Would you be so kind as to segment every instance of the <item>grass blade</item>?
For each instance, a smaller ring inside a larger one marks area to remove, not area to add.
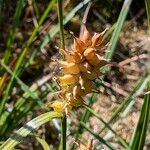
[[[12,85],[16,75],[19,74],[18,71],[19,68],[21,68],[22,64],[23,61],[26,53],[33,40],[39,29],[42,24],[47,16],[49,12],[52,8],[55,2],[55,0],[54,0],[50,1],[50,2],[46,10],[42,16],[39,22],[37,27],[35,28],[30,37],[29,40],[28,40],[26,45],[22,51],[22,52],[19,57],[14,68],[14,74],[12,75],[10,80],[6,88],[5,93],[2,100],[0,104],[0,114],[1,114],[4,108],[5,104],[6,103],[9,96],[9,93],[11,89]]]
[[[90,110],[91,115],[92,114],[97,118],[110,130],[116,137],[120,143],[121,144],[127,149],[130,149],[129,145],[128,145],[124,139],[120,136],[110,127],[108,123],[107,123],[100,117],[98,116],[100,115],[98,115],[90,108],[86,106],[84,106],[89,112]]]
[[[109,45],[108,50],[106,53],[105,58],[107,59],[111,59],[112,57],[117,44],[117,42],[119,38],[120,33],[125,20],[130,7],[130,5],[132,1],[133,0],[125,0],[123,5],[118,19],[116,25],[112,36],[110,42],[111,44]]]
[[[3,6],[4,0],[0,0],[0,26],[2,21],[3,16],[2,9],[3,11]]]
[[[131,150],[139,150],[143,149],[145,142],[146,137],[146,133],[148,129],[149,118],[150,112],[150,83],[149,81],[148,88],[148,92],[145,94],[144,99],[144,104],[143,104],[139,120],[137,126],[137,127],[134,133],[133,138],[131,145]]]
[[[19,18],[20,18],[23,7],[23,4],[24,0],[19,0],[17,3],[16,8],[13,19],[12,28],[11,28],[7,42],[7,47],[5,51],[4,55],[3,59],[4,58],[3,60],[5,64],[7,64],[10,56],[11,56],[12,47],[15,37],[15,33],[17,28],[19,24]]]
[[[147,84],[147,82],[150,77],[149,75],[147,75],[138,80],[135,86],[135,87],[131,93],[124,99],[122,104],[117,108],[115,112],[113,112],[111,116],[107,122],[109,124],[115,119],[119,116],[120,112],[124,110],[130,103],[133,99],[134,95],[136,95],[136,94],[140,88],[144,85],[144,87],[146,82]],[[101,133],[106,127],[105,125],[100,131],[99,133]]]
[[[35,49],[34,50],[32,54],[31,54],[29,58],[28,63],[26,63],[25,67],[29,66],[28,65],[33,63],[34,58],[39,51],[45,47],[48,43],[49,41],[50,43],[51,39],[53,39],[55,35],[59,32],[59,25],[57,25],[55,26],[49,30],[48,35],[47,34],[41,42],[39,46]],[[64,25],[68,23],[75,15],[83,6],[87,4],[90,0],[84,0],[84,1],[80,3],[73,9],[72,9],[70,13],[68,13],[68,14],[65,18],[63,22]]]
[[[0,149],[5,150],[9,150],[7,149],[11,150],[12,149],[24,139],[24,137],[25,137],[35,130],[37,128],[51,120],[55,118],[62,117],[62,114],[55,112],[49,112],[44,114],[43,114],[37,117],[30,121],[17,131],[6,141],[0,146]]]
[[[145,0],[145,2],[147,14],[148,25],[149,31],[150,33],[150,0]]]
[[[63,49],[65,49],[64,33],[63,20],[63,15],[62,4],[63,0],[57,0],[57,7],[58,13],[59,27],[60,33],[61,47]],[[62,119],[61,132],[61,140],[62,150],[66,150],[66,138],[67,124],[67,118],[65,114]]]
[[[50,150],[50,147],[44,139],[40,138],[37,136],[36,135],[36,140],[40,143],[43,149],[44,150]]]
[[[42,101],[40,98],[39,100],[39,98],[36,94],[31,91],[29,87],[20,80],[8,67],[1,61],[0,62],[0,63],[7,71],[8,72],[13,76],[14,76],[14,77],[17,81],[19,85],[20,83],[21,88],[27,93],[28,93],[33,100],[35,100],[35,103],[36,101],[38,105],[39,103],[39,106],[45,109],[46,109],[45,105]],[[2,111],[2,106],[5,104],[1,102],[1,106],[0,108]]]
[[[88,128],[84,122],[80,122],[81,125],[89,132],[97,139],[100,140],[98,141],[102,143],[112,150],[115,150],[115,148],[113,148],[113,147],[109,142],[105,140],[96,133],[94,132],[89,128]]]

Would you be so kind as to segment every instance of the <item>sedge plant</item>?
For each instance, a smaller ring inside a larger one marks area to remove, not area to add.
[[[110,130],[116,137],[122,146],[123,146],[127,149],[139,149],[143,148],[146,135],[147,126],[148,122],[149,111],[149,90],[146,94],[145,99],[145,103],[142,108],[143,114],[141,115],[139,123],[136,130],[138,134],[134,134],[133,139],[130,145],[120,136],[116,134],[115,130],[111,128],[110,123],[113,118],[117,118],[116,114],[118,114],[129,102],[134,93],[131,93],[125,102],[117,109],[112,118],[106,122],[90,108],[88,106],[85,97],[89,94],[94,92],[98,93],[95,80],[99,77],[105,75],[99,69],[111,63],[108,60],[104,58],[104,54],[107,48],[112,46],[107,44],[103,44],[103,39],[107,29],[100,33],[96,33],[93,35],[89,32],[85,24],[83,27],[83,31],[79,37],[72,36],[74,42],[71,51],[65,47],[65,42],[63,24],[63,17],[62,0],[57,0],[58,16],[59,21],[60,41],[60,51],[59,51],[62,55],[62,60],[55,60],[58,64],[60,68],[59,74],[56,78],[59,88],[58,94],[55,98],[55,100],[48,105],[54,110],[39,116],[32,120],[26,124],[1,145],[0,149],[5,150],[12,149],[23,140],[23,138],[30,134],[34,130],[49,121],[54,118],[61,118],[62,125],[61,132],[61,144],[60,149],[66,150],[66,141],[67,137],[66,133],[67,127],[67,119],[68,115],[73,109],[75,107],[81,106],[87,109],[87,112],[89,112],[94,116],[96,116],[104,125],[103,131],[106,128]],[[111,53],[106,53],[107,58],[111,58],[115,48],[119,35],[122,26],[128,11],[126,8],[126,13],[121,12],[125,17],[119,17],[119,21],[117,23],[117,27],[119,27],[119,33],[116,27],[112,39],[114,45],[111,49]],[[105,139],[98,134],[100,133],[95,133],[91,128],[87,127],[84,120],[80,121],[81,126],[85,128],[89,132],[101,143],[105,145],[110,149],[115,149],[112,144]],[[35,95],[34,91],[30,91],[22,81],[3,63],[0,64],[6,69],[19,84],[23,86],[23,90],[31,95],[32,95],[32,99],[40,101],[37,95]],[[48,144],[44,142],[38,137],[36,137],[37,141],[42,145],[48,149]],[[133,0],[126,0],[128,8],[132,1]],[[95,95],[93,95],[91,99],[94,101],[96,100]],[[138,139],[140,139],[140,146],[137,147]],[[90,145],[88,150],[93,149],[92,143],[90,148]],[[144,123],[141,130],[140,128],[140,124]],[[38,103],[39,105],[43,105],[43,103]],[[87,116],[85,120],[89,120]],[[25,96],[28,97],[27,93]],[[36,32],[39,30],[37,28]],[[28,66],[28,64],[24,66]],[[20,104],[23,105],[23,103]]]

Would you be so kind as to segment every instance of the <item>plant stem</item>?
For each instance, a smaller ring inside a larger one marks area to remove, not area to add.
[[[63,24],[63,16],[62,5],[62,1],[64,0],[57,0],[57,4],[58,16],[59,23],[60,33],[61,47],[63,49],[65,49],[64,33]],[[62,134],[61,139],[62,150],[66,150],[66,137],[67,123],[67,118],[65,114],[62,119],[62,126],[61,133],[62,131],[61,136]]]
[[[65,49],[65,45],[64,36],[63,21],[63,16],[62,5],[62,1],[64,0],[57,0],[57,6],[58,10],[57,8],[58,12],[58,17],[59,23],[60,33],[61,47],[63,49]]]
[[[65,114],[62,119],[62,134],[61,132],[62,136],[62,140],[61,138],[62,146],[62,150],[66,150],[66,137],[67,123],[67,118]]]

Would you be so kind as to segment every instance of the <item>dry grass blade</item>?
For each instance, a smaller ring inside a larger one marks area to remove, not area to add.
[[[0,149],[5,150],[9,150],[7,149],[11,150],[12,149],[24,139],[24,137],[25,137],[35,130],[37,128],[49,121],[55,118],[56,118],[62,117],[62,115],[56,112],[50,112],[43,114],[35,118],[26,124],[12,135],[11,137],[0,146]]]

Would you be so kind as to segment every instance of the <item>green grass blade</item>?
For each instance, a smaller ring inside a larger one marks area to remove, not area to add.
[[[3,6],[4,0],[0,0],[0,26],[3,18],[3,14],[2,12],[3,10]]]
[[[128,146],[128,142],[127,144],[126,141],[113,130],[109,125],[110,124],[108,124],[97,114],[90,108],[86,106],[84,106],[89,112],[90,110],[91,115],[92,114],[97,118],[110,130],[116,137],[120,143],[121,144],[127,149],[130,149],[129,144]]]
[[[36,135],[36,140],[40,143],[43,149],[44,150],[50,150],[50,147],[44,139],[40,138],[37,136]]]
[[[47,17],[49,12],[52,8],[55,3],[55,0],[52,0],[48,5],[48,6],[41,18],[39,22],[37,27],[35,28],[30,37],[29,40],[28,40],[26,45],[22,51],[22,52],[19,57],[14,68],[14,74],[12,75],[10,80],[6,88],[5,93],[0,104],[0,115],[3,110],[5,105],[5,103],[6,103],[9,96],[9,93],[11,89],[13,82],[15,78],[15,76],[19,74],[18,71],[19,67],[20,69],[22,65],[22,63],[24,60],[25,55],[34,38],[43,22],[44,22],[45,18]]]
[[[89,117],[91,114],[87,109],[84,114],[82,116],[81,120],[79,121],[83,122],[87,122]],[[78,139],[81,133],[82,133],[84,128],[80,125],[79,125],[77,133],[75,139],[76,141]],[[93,94],[89,101],[88,107],[89,106],[91,106],[95,101],[96,103],[96,94]]]
[[[35,55],[49,43],[47,42],[50,42],[59,31],[59,25],[57,25],[55,26],[49,30],[48,35],[47,34],[41,42],[39,46],[35,49],[34,50],[32,54],[30,56],[28,62],[25,66],[26,67],[30,65],[28,64],[32,64],[35,56],[37,56]],[[70,13],[68,13],[68,14],[65,18],[63,22],[64,25],[68,23],[75,15],[83,6],[87,4],[90,0],[84,0],[84,1],[80,3],[73,9],[72,9]]]
[[[9,150],[7,149],[11,150],[12,149],[23,140],[23,139],[37,128],[51,120],[55,118],[62,117],[62,114],[55,112],[49,112],[44,114],[43,114],[37,117],[30,121],[17,131],[6,141],[0,146],[0,149],[5,150]]]
[[[106,53],[105,58],[107,59],[111,59],[112,57],[117,44],[117,42],[119,38],[120,33],[125,20],[130,7],[130,5],[132,1],[133,0],[125,0],[123,5],[118,19],[116,25],[112,36],[110,42],[111,44],[109,45],[108,50]]]
[[[64,34],[63,21],[63,13],[62,8],[63,10],[62,5],[63,0],[57,0],[57,4],[58,16],[59,24],[60,34],[61,48],[64,49],[65,49],[65,45]]]
[[[14,77],[17,81],[19,85],[20,83],[21,88],[27,93],[28,93],[33,100],[36,100],[34,101],[38,103],[36,104],[39,104],[39,106],[45,109],[47,109],[45,105],[42,101],[37,95],[38,94],[33,93],[27,85],[25,84],[15,75],[14,74],[1,60],[0,62],[1,66],[3,66],[7,71],[9,73],[13,76],[14,76]],[[4,103],[1,102],[0,108],[1,112],[4,106]]]
[[[23,6],[24,0],[19,0],[17,3],[15,12],[14,14],[12,26],[8,37],[7,43],[7,47],[4,54],[3,60],[5,64],[7,64],[9,59],[11,55],[12,47],[15,37],[15,33],[17,28],[19,24],[19,19],[21,15],[22,9],[23,11]]]
[[[148,25],[149,31],[150,33],[150,0],[145,0],[146,9],[147,15]]]
[[[119,116],[120,112],[124,110],[130,103],[133,99],[134,95],[136,95],[136,94],[143,85],[144,87],[146,82],[147,84],[149,77],[150,79],[150,75],[147,75],[138,80],[135,86],[135,87],[131,93],[124,99],[122,104],[115,110],[117,111],[114,111],[111,115],[111,116],[107,122],[109,124]],[[101,133],[106,127],[105,125],[100,131],[99,133]]]
[[[148,88],[148,92],[145,94],[144,99],[144,104],[143,104],[139,120],[137,126],[137,127],[134,133],[132,142],[131,143],[131,149],[133,150],[137,149],[135,150],[142,150],[144,146],[146,137],[146,133],[148,129],[149,118],[150,114],[150,83],[149,81]]]
[[[100,141],[98,142],[100,142],[108,147],[109,149],[114,150],[116,149],[109,143],[109,142],[105,140],[101,137],[100,138],[99,134],[96,133],[89,128],[88,128],[84,122],[80,122],[81,125],[90,133],[97,139]]]
[[[6,118],[2,123],[1,121],[0,135],[1,137],[8,132],[17,126],[19,121],[25,116],[26,116],[29,111],[33,110],[34,107],[38,105],[36,101],[28,99],[30,98],[30,96],[28,92],[25,92],[19,99],[15,100],[16,102],[13,107],[12,111],[8,113],[8,115],[4,118]],[[38,83],[43,79],[39,79],[37,82],[32,85],[29,89],[32,93],[38,94],[40,99],[44,99],[47,95],[48,93],[53,91],[54,93],[53,87],[49,84],[47,88],[48,89],[44,91],[46,92],[40,92],[38,91],[38,87],[39,87],[49,80],[51,78],[48,76],[46,76],[42,78],[45,79],[47,79],[42,82]],[[5,112],[4,111],[1,115],[2,118],[5,114]],[[10,127],[10,123],[12,124]]]
[[[64,34],[63,19],[63,11],[62,4],[63,0],[57,0],[57,8],[58,14],[59,26],[60,34],[61,48],[64,49],[65,49],[65,45]],[[65,114],[62,119],[61,132],[61,146],[62,150],[66,150],[66,139],[67,125],[67,117]]]

